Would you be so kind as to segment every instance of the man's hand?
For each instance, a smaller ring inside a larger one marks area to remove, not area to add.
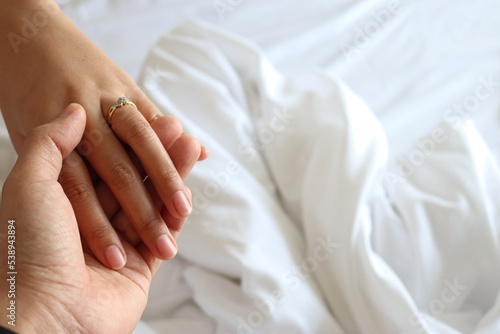
[[[19,152],[28,133],[36,127],[52,121],[67,104],[77,102],[84,107],[87,117],[86,127],[78,151],[74,150],[65,161],[60,181],[71,203],[78,222],[81,235],[88,247],[99,260],[110,268],[120,269],[125,261],[125,251],[111,222],[118,211],[126,218],[128,229],[134,231],[156,257],[166,260],[173,257],[177,250],[174,232],[178,230],[191,212],[192,206],[180,173],[176,168],[174,159],[162,144],[161,133],[156,132],[168,120],[147,97],[131,78],[71,22],[58,7],[55,0],[2,0],[0,4],[0,81],[0,107],[14,147]],[[100,179],[113,195],[119,205],[108,208],[101,204],[99,195],[94,187],[96,179]],[[203,160],[207,153],[198,141],[191,137],[193,145],[190,151],[179,151],[186,158]],[[138,108],[127,105],[117,109],[112,118],[112,131],[106,122],[109,108],[114,105],[119,97],[128,97]],[[11,40],[13,35],[22,36],[25,30],[30,30],[29,38]],[[143,179],[146,174],[156,196],[152,196]],[[161,205],[157,205],[154,197],[160,199]],[[162,208],[166,208],[167,215],[162,215]],[[182,128],[177,120],[178,128],[182,135]],[[129,52],[128,48],[124,46],[123,52]]]
[[[9,283],[4,279],[1,284],[0,294],[1,308],[5,311],[11,300],[15,300],[16,310],[16,326],[12,330],[23,333],[129,333],[134,329],[145,307],[151,280],[160,263],[142,242],[134,246],[122,239],[127,258],[127,265],[119,271],[112,270],[101,264],[92,253],[83,249],[74,211],[58,180],[64,158],[71,153],[81,139],[85,127],[86,115],[82,107],[73,103],[54,121],[36,128],[29,133],[19,153],[19,159],[4,185],[0,215],[0,256],[6,257],[0,261],[3,274],[15,271],[15,299],[8,298]],[[15,268],[7,268],[8,220],[14,220],[15,240]],[[7,327],[9,319],[3,314],[0,325]]]

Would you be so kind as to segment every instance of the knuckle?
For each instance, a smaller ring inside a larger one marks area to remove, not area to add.
[[[53,130],[50,129],[47,125],[44,125],[31,130],[27,137],[31,139],[35,142],[37,142],[44,151],[50,152],[54,150],[54,143],[52,139],[53,134]]]
[[[140,228],[146,233],[150,234],[154,234],[160,231],[161,226],[165,225],[164,224],[163,220],[161,218],[158,214],[152,214],[148,216],[147,216],[142,220]]]
[[[51,128],[48,124],[44,124],[31,130],[28,134],[26,139],[29,141],[30,145],[37,146],[41,155],[45,157],[47,161],[54,164],[58,163],[61,158],[62,160],[61,154],[63,153],[61,147],[58,146],[59,139],[61,135],[60,130]]]
[[[163,184],[168,184],[177,182],[177,180],[180,180],[180,177],[176,169],[174,168],[163,168],[160,175],[162,185]]]
[[[126,162],[119,162],[114,165],[111,169],[111,177],[109,183],[110,188],[118,190],[122,190],[128,188],[134,184],[136,180],[136,175],[135,175],[133,167]]]
[[[51,130],[48,124],[43,124],[32,129],[28,132],[27,137],[31,137],[37,139],[37,140],[42,139],[48,137],[51,131]]]
[[[111,235],[112,235],[112,231],[104,225],[99,225],[101,226],[92,226],[92,227],[89,231],[89,239],[93,242],[101,243],[105,243],[109,240]]]
[[[151,140],[155,134],[154,133],[150,126],[147,122],[139,121],[141,122],[131,122],[130,127],[128,133],[128,138],[132,140]]]
[[[142,105],[145,102],[143,101],[147,101],[147,97],[146,96],[140,87],[134,84],[127,93],[127,95],[133,100],[131,101],[136,101]],[[130,84],[131,83],[127,83],[128,87]]]
[[[81,205],[82,204],[90,202],[92,198],[92,189],[88,184],[80,182],[72,183],[66,183],[65,181],[64,188],[67,197],[73,204],[77,203]]]

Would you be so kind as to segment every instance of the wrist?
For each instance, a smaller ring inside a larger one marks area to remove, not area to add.
[[[84,333],[85,331],[72,314],[68,314],[68,310],[61,304],[51,296],[42,296],[37,293],[29,293],[29,298],[21,298],[21,302],[16,301],[15,321],[7,317],[3,317],[0,322],[1,326],[18,333],[78,333]]]
[[[66,310],[61,306],[53,308],[46,307],[43,303],[39,303],[38,307],[27,313],[26,315],[20,316],[18,326],[15,326],[20,333],[38,333],[42,334],[49,333],[83,333],[85,332],[73,315],[68,314]]]
[[[4,80],[0,80],[0,108],[3,113],[13,108],[17,112],[19,108],[19,104],[28,94],[39,78],[39,64],[47,52],[46,48],[54,46],[46,42],[52,40],[51,35],[53,30],[59,30],[57,26],[64,15],[54,0],[1,0],[0,5],[0,50],[0,77]]]

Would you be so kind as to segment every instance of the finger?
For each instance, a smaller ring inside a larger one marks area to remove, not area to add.
[[[145,184],[158,210],[161,210],[162,216],[175,240],[178,236],[187,219],[188,218],[176,218],[172,216],[164,206],[162,202],[150,180],[146,180]],[[121,211],[116,214],[116,215],[112,221],[112,224],[115,229],[121,232],[128,242],[135,246],[141,241],[140,238],[128,220],[127,216]],[[191,192],[189,188],[185,187],[186,192],[188,195],[190,202],[192,201],[191,196]]]
[[[174,165],[182,179],[186,178],[186,177],[192,169],[200,156],[201,150],[201,146],[197,140],[193,136],[186,134],[182,134],[180,138],[172,145],[168,151],[168,153],[171,158]]]
[[[132,149],[129,148],[126,150],[132,162],[136,168],[143,182],[147,175],[146,171],[142,165],[140,160],[138,156],[134,153]]]
[[[156,118],[151,124],[152,129],[154,130],[161,142],[164,148],[168,151],[175,142],[183,133],[181,124],[175,117],[171,116],[165,116],[161,115]]]
[[[106,216],[110,221],[114,217],[120,208],[120,203],[114,195],[112,191],[106,183],[101,179],[95,183],[95,190],[100,204],[104,211]]]
[[[121,208],[120,204],[107,184],[104,181],[100,180],[95,183],[95,187],[98,198],[100,203],[103,208],[105,213],[109,220],[112,220],[115,215],[119,212]],[[146,172],[142,166],[139,159],[131,149],[127,149],[127,153],[138,172],[143,181],[147,175]]]
[[[174,239],[177,239],[181,231],[187,220],[187,218],[176,219],[176,218],[171,216],[164,206],[161,212],[162,216],[166,223]],[[186,191],[190,200],[191,201],[192,201],[192,197],[190,189],[186,186]]]
[[[86,159],[90,162],[103,181],[107,184],[136,230],[154,255],[163,259],[169,259],[176,255],[177,247],[159,212],[155,207],[145,187],[139,174],[125,150],[122,144],[109,129],[107,125],[101,117],[94,119],[89,119],[90,126],[94,129],[98,129],[102,134],[102,139],[99,145],[93,147],[87,153]]]
[[[162,261],[155,257],[144,243],[141,242],[135,246],[130,245],[126,240],[122,239],[125,249],[129,259],[125,268],[120,272],[130,278],[137,277],[136,283],[140,284],[145,291],[148,291],[152,279]],[[145,263],[147,267],[144,266]]]
[[[99,176],[98,175],[88,161],[84,160],[84,162],[87,168],[87,170],[91,179],[93,184],[94,184],[99,180]]]
[[[151,124],[151,126],[156,133],[163,145],[167,152],[171,147],[182,134],[182,127],[179,121],[175,117],[171,116],[157,116]],[[208,158],[209,152],[208,148],[202,145],[195,139],[197,144],[196,150],[200,152],[199,156],[197,158],[198,162]]]
[[[138,244],[136,247],[137,252],[141,255],[145,262],[147,264],[152,276],[154,276],[159,268],[161,261],[156,258],[143,243]]]
[[[125,105],[119,108],[115,112],[111,121],[113,130],[117,137],[130,146],[140,159],[149,177],[152,181],[156,188],[160,197],[170,213],[175,217],[180,218],[188,216],[191,212],[192,208],[183,189],[184,185],[180,176],[158,137],[146,119],[132,106]]]
[[[118,231],[120,231],[124,237],[131,245],[136,246],[141,240],[141,239],[126,215],[123,210],[118,210],[118,211],[111,221],[112,226]],[[146,188],[150,195],[157,210],[160,211],[164,205],[155,190],[149,178],[145,183]]]
[[[62,171],[59,179],[65,193],[72,205],[78,224],[81,235],[84,239],[92,252],[101,263],[112,269],[120,269],[126,264],[126,255],[118,236],[109,221],[99,202],[98,198],[85,164],[77,152],[73,151],[64,161]]]
[[[192,193],[189,187],[186,186],[186,189],[188,193],[190,199],[191,198],[192,200]]]
[[[70,270],[70,274],[80,275],[83,262],[81,244],[75,217],[70,205],[57,181],[61,170],[63,161],[74,149],[82,137],[86,121],[85,112],[81,106],[75,104],[67,106],[58,117],[49,123],[35,128],[28,133],[19,151],[19,157],[3,188],[2,214],[19,216],[19,224],[15,226],[21,242],[26,241],[24,250],[19,250],[20,260],[42,268],[46,267],[48,271],[61,272],[52,267],[60,260],[71,259],[72,263],[65,263]],[[58,260],[47,256],[55,252],[61,256]],[[7,232],[3,238],[7,240]]]
[[[19,154],[18,160],[12,172],[28,169],[25,174],[25,180],[33,181],[56,180],[58,179],[62,166],[62,162],[74,149],[82,137],[85,125],[85,112],[81,106],[77,104],[72,104],[65,108],[65,109],[57,119],[52,122],[36,128],[29,133]]]
[[[125,211],[120,210],[113,218],[111,222],[112,225],[115,230],[120,232],[124,239],[129,243],[135,247],[140,241],[141,243],[141,239],[138,233],[128,219],[124,212]]]
[[[201,147],[201,151],[198,161],[202,161],[207,159],[209,156],[209,149],[206,147],[202,145]]]
[[[189,173],[195,164],[199,153],[199,145],[195,138],[186,134],[182,134],[180,138],[177,139],[175,143],[171,144],[167,142],[165,143],[171,148],[168,152],[174,165],[183,180]],[[120,204],[116,199],[107,185],[103,181],[98,181],[95,186],[99,200],[107,216],[110,220],[120,211]],[[130,148],[127,151],[131,159],[143,180],[147,174],[142,166],[138,157]]]

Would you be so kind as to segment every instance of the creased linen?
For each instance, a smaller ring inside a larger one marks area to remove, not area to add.
[[[288,78],[278,73],[258,48],[247,41],[198,22],[189,22],[165,36],[155,45],[147,59],[139,81],[153,102],[164,112],[179,118],[188,132],[194,135],[211,150],[210,160],[199,164],[186,180],[193,192],[195,209],[179,240],[179,258],[163,264],[160,271],[165,273],[155,280],[144,320],[159,332],[188,317],[183,332],[230,333],[493,333],[499,330],[500,247],[498,190],[500,183],[498,166],[471,120],[442,125],[442,132],[432,142],[432,148],[414,156],[423,162],[402,178],[388,170],[387,143],[383,129],[370,109],[338,79],[319,70]],[[175,268],[173,277],[169,277],[170,268]]]

